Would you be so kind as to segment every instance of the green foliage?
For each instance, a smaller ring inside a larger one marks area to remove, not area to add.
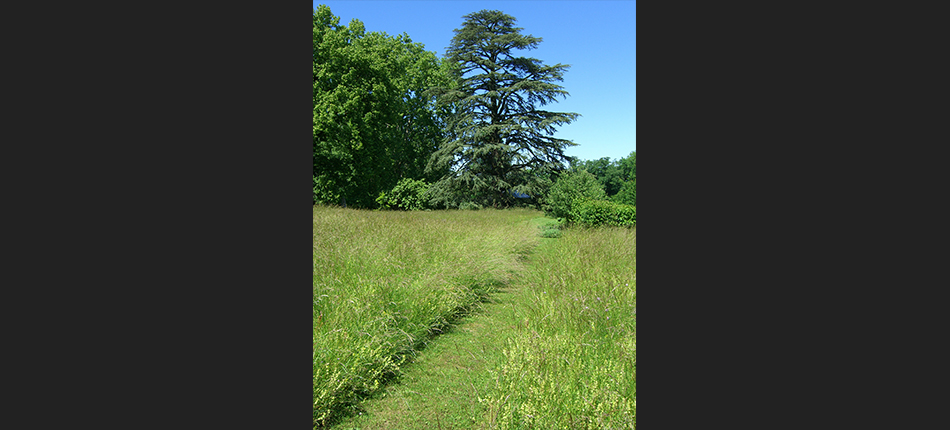
[[[476,203],[472,202],[464,202],[459,205],[459,209],[462,210],[477,210],[482,209],[482,206]]]
[[[313,204],[317,204],[317,178],[315,175],[313,178]]]
[[[624,182],[620,192],[611,199],[613,202],[629,205],[636,206],[636,179],[634,176],[633,180]]]
[[[313,13],[313,169],[315,202],[338,204],[344,199],[353,207],[372,207],[381,191],[390,190],[400,178],[427,178],[425,168],[430,156],[442,138],[442,124],[436,110],[433,97],[425,94],[425,89],[433,85],[445,85],[448,78],[435,54],[412,42],[407,34],[391,37],[384,33],[366,32],[362,23],[354,18],[348,26],[339,24],[339,18],[332,15],[328,6],[320,5]],[[433,171],[430,179],[438,178],[443,172]]]
[[[381,192],[375,201],[382,209],[415,210],[422,210],[428,208],[428,190],[429,186],[424,180],[415,180],[408,178],[404,178],[398,182],[396,186],[388,192]]]
[[[607,156],[596,160],[581,160],[574,158],[571,159],[571,168],[577,170],[586,170],[593,174],[604,187],[606,195],[610,197],[614,196],[619,193],[624,183],[635,178],[636,174],[636,152],[634,151],[627,157],[612,161]]]
[[[439,181],[432,184],[429,189],[429,206],[435,209],[458,209],[462,204],[472,202],[475,198],[473,191],[464,187],[459,183],[447,181]]]
[[[515,173],[511,175],[512,181],[521,185],[514,187],[513,190],[529,195],[529,199],[515,199],[514,205],[532,207],[538,210],[542,210],[542,206],[549,191],[561,170],[548,166],[544,166],[536,168],[529,168]]]
[[[586,170],[594,175],[603,186],[607,196],[612,196],[618,193],[622,185],[621,170],[618,162],[611,162],[610,157],[604,157],[596,160],[578,160],[571,164],[573,168]]]
[[[636,224],[636,207],[634,206],[599,200],[593,200],[578,198],[572,202],[571,209],[568,218],[569,222],[573,224],[589,227],[605,226],[634,227]]]
[[[440,105],[449,109],[453,114],[446,119],[445,139],[430,159],[429,168],[448,172],[441,180],[453,183],[450,188],[470,191],[475,201],[486,206],[506,207],[515,202],[510,190],[530,185],[521,173],[529,170],[560,169],[567,158],[562,151],[575,143],[553,137],[557,126],[568,124],[580,116],[575,113],[550,112],[538,108],[569,94],[556,82],[562,81],[568,65],[560,64],[549,66],[534,58],[514,56],[513,51],[535,49],[542,38],[521,34],[522,28],[514,26],[515,18],[496,10],[484,10],[466,15],[462,28],[457,29],[446,54],[449,61],[458,65],[452,69],[454,84],[431,89],[431,93],[438,95]]]
[[[551,187],[545,199],[543,209],[548,216],[565,219],[569,217],[572,202],[577,199],[589,199],[600,200],[605,198],[605,193],[602,184],[590,173],[585,170],[571,171],[563,173]]]
[[[628,181],[634,179],[636,176],[636,152],[632,151],[628,157],[623,158],[619,161],[619,165],[621,173],[621,179],[624,181]]]

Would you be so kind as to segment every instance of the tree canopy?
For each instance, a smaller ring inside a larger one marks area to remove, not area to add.
[[[380,192],[389,190],[402,178],[424,179],[428,158],[436,149],[442,137],[442,124],[435,112],[434,99],[423,93],[429,86],[447,85],[447,77],[434,53],[424,50],[422,45],[415,43],[405,34],[393,37],[384,33],[366,32],[363,23],[355,19],[347,26],[339,25],[339,18],[332,15],[329,7],[321,4],[313,13],[313,195],[316,202],[372,207]],[[436,179],[442,172],[435,171],[431,176]]]
[[[636,151],[629,153],[629,156],[612,162],[609,157],[605,157],[595,160],[587,160],[571,159],[571,167],[574,169],[581,169],[586,170],[593,174],[603,186],[607,196],[615,196],[627,182],[634,181],[636,176]]]
[[[570,65],[558,64],[549,67],[540,60],[516,55],[516,50],[536,49],[542,38],[520,34],[523,28],[515,27],[515,18],[496,10],[482,10],[464,16],[463,27],[454,30],[455,34],[446,53],[457,84],[434,88],[432,94],[438,95],[440,106],[450,106],[454,114],[446,123],[445,136],[441,146],[432,156],[428,169],[448,171],[442,179],[442,188],[466,192],[482,204],[499,207],[511,205],[513,189],[532,194],[532,177],[547,177],[548,172],[561,170],[568,159],[563,150],[575,143],[554,137],[556,127],[570,123],[578,118],[580,114],[548,111],[540,108],[570,94],[559,84]]]

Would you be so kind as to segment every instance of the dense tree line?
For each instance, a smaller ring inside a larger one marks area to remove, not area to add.
[[[514,18],[499,11],[485,10],[465,15],[462,27],[457,29],[444,58],[439,58],[405,34],[396,36],[366,31],[359,19],[342,26],[326,5],[320,5],[313,13],[313,199],[315,203],[396,209],[506,207],[526,203],[542,209],[549,194],[563,173],[585,171],[599,184],[606,199],[635,194],[635,154],[612,163],[608,158],[583,162],[564,155],[564,149],[576,143],[554,137],[557,127],[576,121],[580,114],[544,110],[544,106],[569,95],[559,83],[569,66],[564,64],[546,65],[539,59],[515,55],[515,51],[536,48],[543,39],[522,34]]]
[[[602,185],[607,196],[613,196],[619,193],[621,189],[626,182],[635,180],[636,176],[636,152],[632,152],[629,156],[618,160],[612,161],[607,156],[596,160],[585,160],[571,159],[571,167],[578,170],[583,169],[593,174]]]

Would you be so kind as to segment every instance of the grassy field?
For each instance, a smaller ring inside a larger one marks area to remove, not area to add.
[[[360,398],[377,391],[386,380],[397,374],[413,353],[452,319],[466,312],[499,285],[505,284],[520,267],[520,262],[536,243],[538,234],[528,221],[538,216],[538,212],[527,210],[494,211],[384,212],[361,211],[313,206],[313,417],[315,426],[324,425],[349,412]]]
[[[514,308],[514,329],[508,334],[503,353],[504,359],[496,365],[494,386],[485,399],[487,428],[531,428],[608,429],[635,428],[636,410],[636,230],[620,228],[567,230],[560,239],[551,239],[532,257],[521,283],[520,301]]]
[[[314,207],[314,426],[329,424],[338,429],[407,428],[635,428],[636,391],[636,230],[614,229],[552,231],[540,212],[527,210],[488,211],[372,212]],[[399,383],[385,383],[399,373]],[[444,331],[443,335],[433,339],[429,334]],[[413,353],[429,341],[429,347]]]

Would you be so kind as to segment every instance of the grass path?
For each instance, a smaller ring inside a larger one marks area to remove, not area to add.
[[[511,274],[522,272],[524,255],[536,246],[538,236],[529,221],[541,215],[537,210],[521,209],[466,211],[370,211],[315,206],[313,211],[313,416],[314,429],[330,425],[360,406],[364,397],[378,392],[393,376],[401,373],[409,358],[431,338],[430,334],[455,321],[492,291],[494,285],[510,283]]]
[[[484,415],[486,408],[477,401],[491,391],[495,383],[492,373],[505,358],[503,351],[505,340],[519,331],[518,326],[522,319],[517,306],[530,300],[527,290],[516,283],[502,288],[497,292],[472,315],[451,326],[445,333],[432,340],[407,369],[398,383],[389,386],[380,394],[365,402],[363,415],[353,416],[337,425],[336,429],[472,429],[488,428]],[[544,242],[556,239],[540,239]]]
[[[343,419],[333,429],[459,429],[522,428],[635,428],[635,375],[636,371],[635,324],[635,229],[581,231],[567,231],[563,238],[540,238],[522,273],[518,273],[510,284],[499,289],[471,315],[450,326],[445,333],[431,340],[398,380],[361,404],[362,413]],[[527,221],[534,226],[552,223],[550,219],[538,218]]]

